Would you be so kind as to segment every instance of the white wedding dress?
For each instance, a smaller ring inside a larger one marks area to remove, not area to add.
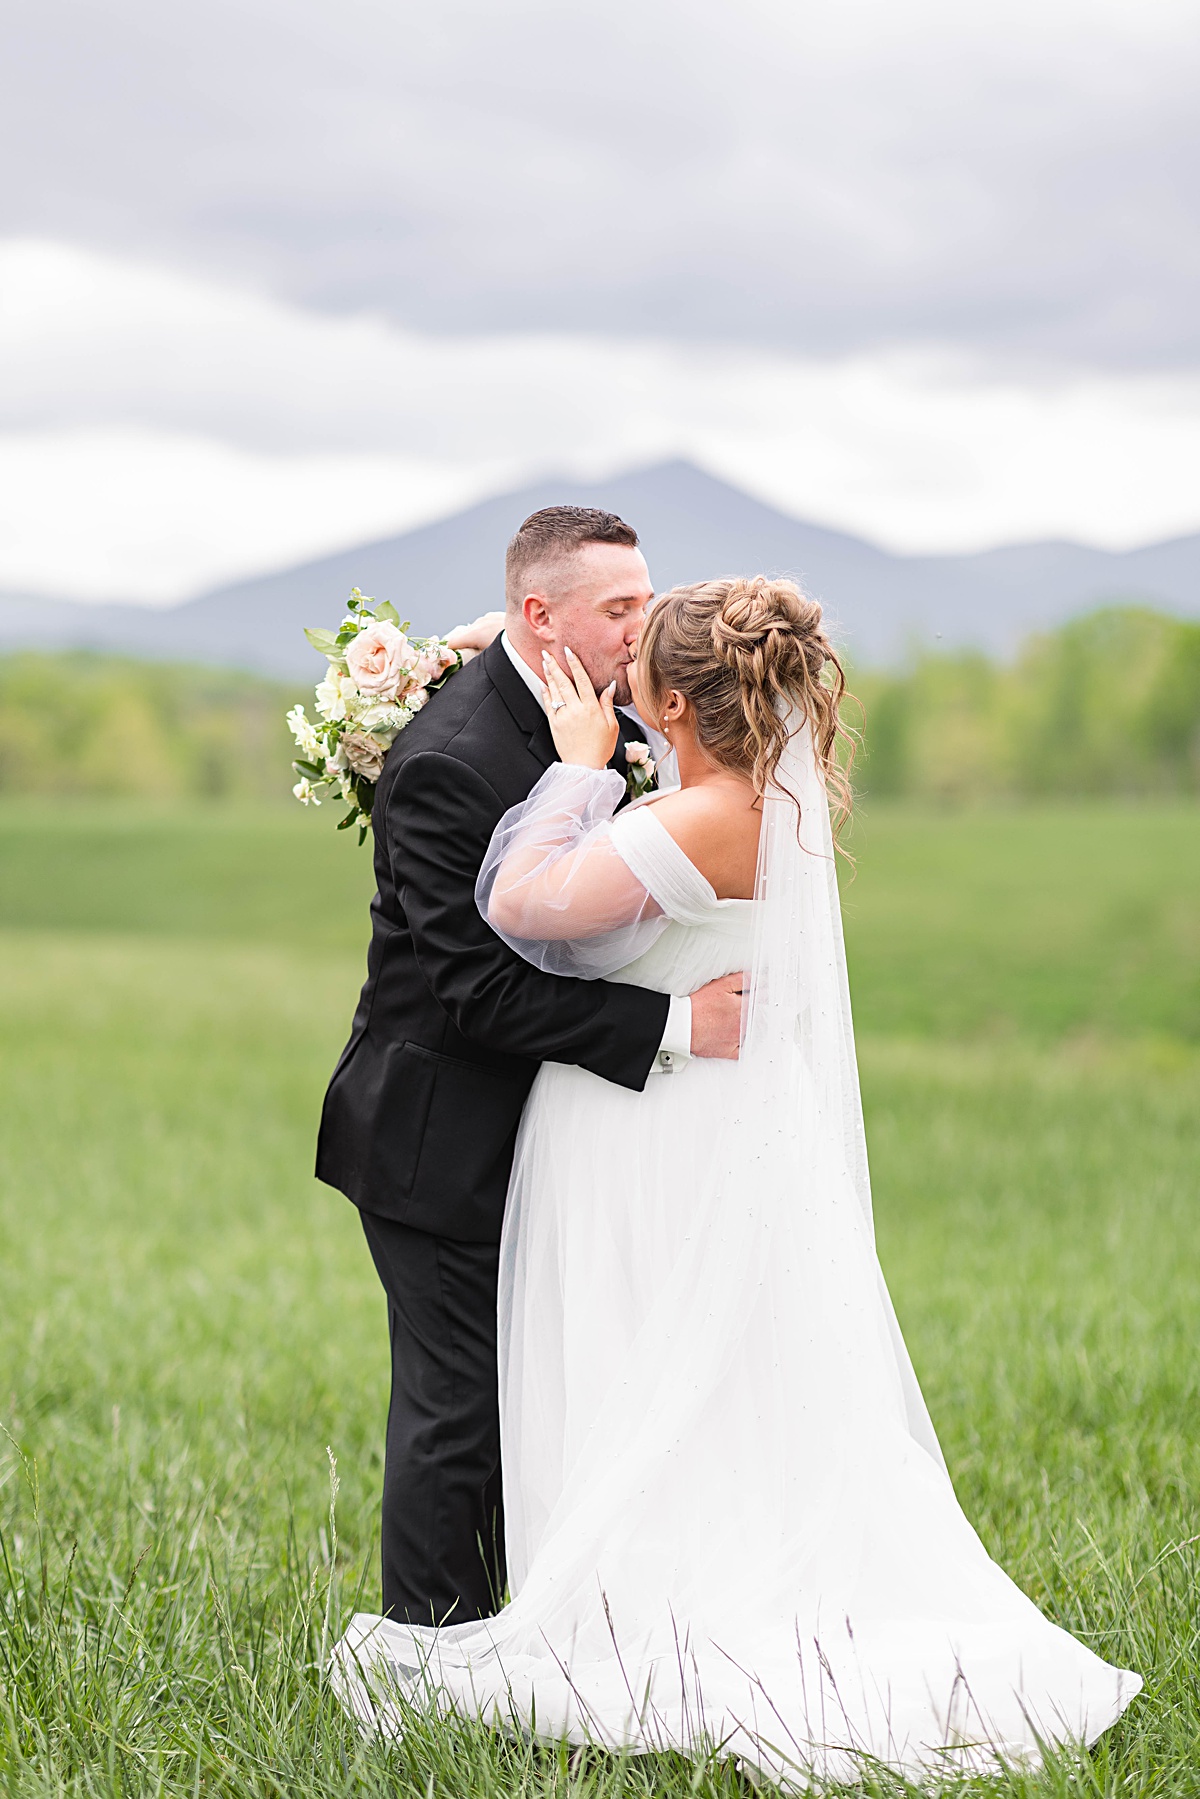
[[[433,1631],[358,1615],[334,1655],[339,1692],[366,1725],[399,1733],[407,1705],[448,1706],[545,1737],[643,1750],[728,1753],[782,1784],[853,1779],[872,1758],[916,1778],[936,1768],[1036,1764],[1043,1746],[1093,1741],[1141,1687],[1046,1619],[988,1556],[956,1500],[890,1305],[874,1246],[827,810],[806,728],[794,737],[786,774],[803,801],[805,842],[798,843],[792,802],[772,795],[765,808],[758,899],[720,901],[644,802],[608,822],[623,789],[616,775],[556,767],[500,827],[490,868],[541,833],[542,864],[582,848],[620,859],[628,890],[608,929],[571,942],[550,929],[509,939],[540,964],[686,994],[719,974],[753,968],[751,1011],[741,1062],[695,1060],[631,1093],[572,1066],[545,1065],[535,1083],[521,1127],[504,1228],[500,1296],[501,1412],[510,1602],[495,1618]],[[558,897],[571,923],[571,882]]]

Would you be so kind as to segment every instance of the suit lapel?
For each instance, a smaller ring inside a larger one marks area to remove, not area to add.
[[[557,750],[554,744],[547,719],[543,716],[528,739],[528,748],[545,769],[559,759]]]
[[[530,752],[544,769],[557,759],[548,721],[540,704],[515,670],[498,636],[484,653],[484,665],[489,678],[527,742]]]
[[[618,712],[618,737],[614,752],[608,763],[608,768],[622,775],[623,779],[627,775],[628,767],[625,756],[625,747],[627,743],[636,740],[634,731],[622,713]]]

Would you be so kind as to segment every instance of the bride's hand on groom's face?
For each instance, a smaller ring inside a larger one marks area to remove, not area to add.
[[[600,769],[604,768],[614,753],[618,737],[618,728],[614,708],[615,680],[597,697],[583,665],[571,649],[565,648],[564,653],[570,673],[569,679],[548,651],[542,656],[546,685],[545,704],[555,746],[563,763]]]

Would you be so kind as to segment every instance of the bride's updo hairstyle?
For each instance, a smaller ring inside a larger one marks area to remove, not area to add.
[[[759,798],[771,782],[787,741],[786,712],[793,703],[811,724],[817,754],[834,807],[835,832],[852,809],[848,772],[856,743],[839,716],[847,685],[842,665],[822,627],[822,608],[790,581],[758,576],[717,580],[673,589],[653,604],[640,636],[637,653],[639,684],[654,723],[668,694],[675,689],[691,703],[698,746],[716,765],[749,777]]]

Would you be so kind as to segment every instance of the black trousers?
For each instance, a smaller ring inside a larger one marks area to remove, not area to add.
[[[496,1345],[497,1246],[455,1242],[418,1231],[365,1211],[361,1215],[367,1241],[388,1300],[393,1380],[387,1430],[382,1515],[383,1612],[399,1621],[422,1624],[469,1621],[497,1611],[505,1590]]]

